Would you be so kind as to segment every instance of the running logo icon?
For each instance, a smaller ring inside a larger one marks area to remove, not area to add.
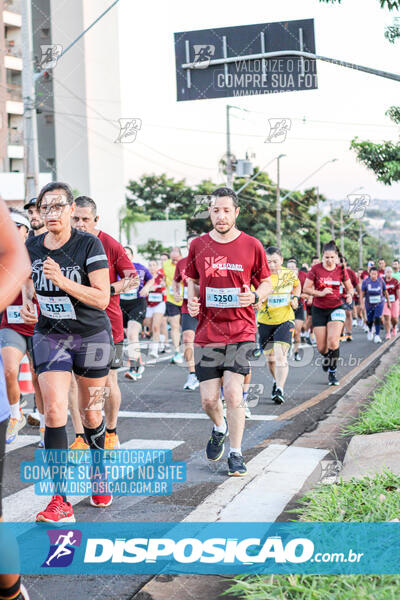
[[[82,539],[82,534],[80,530],[74,529],[57,529],[53,530],[47,530],[50,542],[50,547],[47,558],[41,566],[55,568],[70,566],[74,557],[75,549],[80,546]]]
[[[209,65],[209,64],[215,53],[215,46],[210,44],[202,45],[198,45],[194,44],[193,47],[195,56],[194,59],[193,68],[200,69],[206,69]]]
[[[226,265],[227,257],[221,256],[216,257],[205,257],[205,276],[223,277],[227,276],[227,272]]]

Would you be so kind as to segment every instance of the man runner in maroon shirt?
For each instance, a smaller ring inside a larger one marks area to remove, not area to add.
[[[121,402],[121,394],[118,382],[118,368],[122,366],[124,333],[123,328],[123,319],[119,301],[119,294],[140,284],[136,270],[121,244],[109,235],[96,228],[98,220],[96,203],[90,198],[83,195],[75,199],[76,207],[72,220],[76,229],[96,235],[102,243],[109,263],[111,290],[110,302],[106,310],[111,324],[115,351],[109,374],[106,383],[106,387],[109,391],[109,396],[105,398],[104,408],[106,420],[106,427],[105,450],[119,448],[119,439],[116,431],[118,414]]]
[[[224,441],[229,429],[231,447],[228,459],[228,476],[244,476],[248,472],[240,450],[245,421],[245,409],[243,403],[243,385],[245,376],[250,372],[250,360],[254,355],[257,326],[255,318],[254,307],[264,300],[272,290],[264,247],[259,241],[236,228],[236,220],[240,211],[236,194],[229,188],[219,188],[213,192],[209,212],[213,228],[210,233],[202,235],[191,243],[186,267],[188,282],[188,313],[199,320],[195,336],[195,354],[196,374],[199,381],[202,405],[214,425],[206,450],[208,460],[217,461],[222,457],[224,450]],[[227,423],[224,418],[220,390],[222,376],[227,412]],[[251,284],[257,289],[254,293],[250,289]],[[196,284],[200,286],[196,294]]]

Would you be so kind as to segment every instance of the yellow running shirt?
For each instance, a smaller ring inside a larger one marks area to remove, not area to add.
[[[167,259],[167,260],[163,262],[162,266],[165,276],[167,297],[167,301],[177,306],[181,306],[183,301],[176,302],[174,297],[172,285],[176,268],[176,264],[172,263],[171,259]]]
[[[286,321],[290,321],[294,320],[294,312],[290,303],[292,290],[300,283],[296,274],[290,269],[283,267],[279,270],[279,274],[275,273],[271,273],[270,277],[273,288],[272,292],[264,303],[258,313],[257,322],[264,324],[277,325]]]

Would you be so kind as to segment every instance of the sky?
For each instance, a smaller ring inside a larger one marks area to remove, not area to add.
[[[373,199],[400,199],[400,184],[386,186],[376,181],[375,175],[357,161],[354,152],[349,149],[351,139],[356,136],[376,142],[398,139],[399,130],[384,113],[389,107],[400,103],[400,83],[354,70],[318,61],[318,89],[305,91],[244,97],[177,102],[174,45],[174,32],[309,18],[315,19],[316,52],[321,55],[392,72],[399,72],[400,40],[391,45],[384,36],[385,25],[391,24],[395,13],[380,9],[378,0],[342,0],[342,5],[327,5],[315,0],[206,0],[199,3],[176,0],[155,0],[138,4],[132,0],[121,0],[119,6],[120,30],[122,118],[141,118],[142,126],[134,143],[124,145],[126,179],[139,177],[145,173],[165,173],[177,179],[185,178],[191,185],[209,177],[218,184],[225,183],[217,165],[226,150],[225,113],[227,102],[245,110],[231,110],[232,151],[237,158],[244,158],[247,152],[255,156],[253,163],[262,167],[279,154],[286,154],[281,160],[281,186],[293,190],[319,185],[321,193],[329,199],[340,200],[359,187]],[[269,130],[268,119],[290,118],[291,126],[284,143],[264,143]],[[276,161],[266,168],[272,178],[276,181]],[[314,176],[307,178],[325,162],[334,158],[338,161],[326,165]]]

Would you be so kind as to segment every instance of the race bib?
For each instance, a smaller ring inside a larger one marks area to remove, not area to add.
[[[68,296],[48,297],[37,294],[37,298],[42,315],[48,318],[55,319],[71,319],[75,320],[76,318],[75,310],[70,298]]]
[[[240,306],[238,295],[240,292],[240,288],[216,288],[206,287],[206,307],[225,308],[236,308]]]
[[[289,304],[289,294],[273,294],[268,297],[268,306],[271,307],[275,307],[288,306]]]
[[[169,294],[172,295],[174,295],[174,290],[172,285],[170,285],[168,289],[169,290]]]
[[[159,303],[163,301],[163,295],[164,294],[160,293],[151,292],[150,294],[149,292],[148,298],[149,302],[155,302]]]
[[[188,298],[188,288],[186,287],[184,287],[183,293],[183,297],[186,301]]]
[[[9,324],[15,324],[24,323],[23,319],[21,318],[20,313],[22,306],[20,305],[11,305],[7,307],[7,320]],[[36,310],[36,305],[35,307],[35,312]],[[37,312],[36,315],[37,317]]]
[[[391,302],[395,302],[395,296],[394,294],[390,294],[389,297],[389,301]]]
[[[346,317],[345,310],[341,309],[335,309],[331,314],[331,321],[342,321],[344,322]]]
[[[120,299],[125,300],[133,300],[138,298],[138,288],[135,289],[129,292],[123,293],[120,294]]]
[[[377,304],[381,302],[381,296],[379,295],[371,295],[368,300],[369,303],[372,304]]]

